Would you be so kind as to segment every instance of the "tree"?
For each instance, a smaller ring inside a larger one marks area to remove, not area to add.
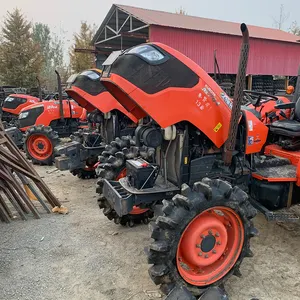
[[[179,10],[176,10],[176,14],[187,15],[187,11],[181,6]]]
[[[50,29],[48,25],[41,23],[36,23],[33,27],[33,39],[38,46],[43,57],[44,63],[41,72],[40,76],[41,78],[40,79],[42,83],[47,85],[51,79],[53,71],[52,62],[52,51],[51,47],[52,39]]]
[[[64,64],[64,53],[63,47],[64,47],[62,39],[55,34],[51,33],[49,26],[45,24],[40,23],[36,23],[33,28],[33,39],[39,46],[44,59],[44,64],[42,70],[40,79],[43,85],[45,85],[48,89],[52,91],[57,88],[57,84],[56,79],[55,70],[58,70],[61,74],[61,75],[66,73],[66,67]]]
[[[280,12],[278,20],[277,18],[276,20],[273,16],[274,26],[277,28],[281,30],[283,27],[283,23],[284,25],[285,21],[287,21],[289,17],[289,13],[285,13],[284,6],[282,3],[280,7]]]
[[[22,87],[31,87],[36,85],[36,77],[40,73],[43,62],[43,58],[39,47],[33,40],[31,23],[26,20],[19,9],[16,9],[12,12],[8,12],[6,17],[4,20],[4,25],[2,29],[2,40],[0,46],[0,79],[7,84]]]
[[[294,21],[290,27],[289,30],[289,32],[295,35],[300,36],[300,25],[299,27],[296,21]]]
[[[95,26],[88,25],[87,22],[81,22],[80,34],[74,34],[74,44],[71,48],[70,52],[69,53],[70,59],[70,63],[71,67],[74,72],[79,72],[89,68],[93,67],[95,58],[93,53],[76,53],[75,50],[76,48],[87,49],[93,50],[92,41],[93,37],[95,33]]]

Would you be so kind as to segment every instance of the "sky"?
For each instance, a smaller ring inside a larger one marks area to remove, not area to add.
[[[49,25],[52,31],[61,36],[64,40],[66,50],[72,43],[73,34],[79,31],[81,21],[86,21],[91,24],[100,25],[114,2],[115,3],[171,12],[174,12],[182,6],[186,11],[190,15],[236,22],[243,22],[250,25],[254,25],[266,27],[274,27],[274,18],[279,19],[281,3],[284,5],[285,13],[289,16],[283,25],[283,29],[288,30],[292,22],[296,20],[300,26],[300,0],[213,0],[209,1],[197,0],[130,0],[118,0],[114,1],[108,0],[49,0],[0,0],[0,25],[2,23],[7,11],[10,11],[17,7],[21,9],[25,16],[32,22],[41,22]]]

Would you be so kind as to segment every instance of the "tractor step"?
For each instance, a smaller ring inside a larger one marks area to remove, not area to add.
[[[288,178],[289,180],[287,181],[296,181],[297,179],[296,173],[296,169],[295,165],[288,164],[284,165],[274,166],[258,168],[252,173],[253,177],[259,179],[258,177],[260,177],[268,181],[282,181],[283,178],[286,182]]]
[[[250,197],[250,201],[253,207],[255,208],[262,213],[265,217],[267,221],[272,221],[291,222],[295,222],[299,221],[299,216],[291,212],[287,212],[279,211],[274,212],[269,210],[264,206],[254,199]]]

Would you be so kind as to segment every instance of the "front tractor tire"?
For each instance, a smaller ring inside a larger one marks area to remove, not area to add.
[[[194,184],[192,190],[186,183],[182,187],[182,193],[175,195],[171,201],[163,200],[163,216],[159,216],[155,223],[150,223],[151,237],[154,241],[148,249],[148,263],[153,265],[149,268],[149,275],[156,285],[160,285],[161,291],[167,294],[176,286],[180,287],[185,286],[194,296],[201,296],[210,286],[223,286],[224,282],[232,275],[241,276],[239,268],[244,258],[253,256],[250,247],[250,239],[258,234],[257,230],[254,228],[252,220],[256,214],[256,211],[249,202],[247,194],[237,187],[233,187],[227,182],[218,179],[212,180],[206,178]]]
[[[38,126],[33,126],[28,129],[25,134],[25,140],[24,147],[27,157],[27,158],[31,159],[33,164],[46,165],[52,165],[54,158],[54,150],[55,146],[59,143],[59,136],[51,127],[42,125],[36,125]]]
[[[126,176],[126,160],[141,157],[146,160],[151,162],[151,160],[155,152],[154,148],[149,148],[144,146],[140,147],[135,146],[135,140],[130,136],[124,136],[120,138],[117,138],[108,145],[107,146],[99,158],[99,164],[96,170],[99,179],[97,183],[97,193],[99,194],[98,203],[100,209],[103,210],[103,214],[110,220],[112,220],[117,224],[132,227],[136,224],[145,223],[143,224],[148,224],[150,219],[154,217],[154,213],[152,209],[148,208],[144,209],[138,207],[134,207],[130,214],[120,217],[118,216],[116,212],[104,196],[102,192],[104,179],[117,181]]]

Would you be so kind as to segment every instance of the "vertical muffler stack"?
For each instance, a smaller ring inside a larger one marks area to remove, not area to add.
[[[241,30],[243,38],[241,48],[239,65],[236,80],[233,100],[233,104],[230,123],[230,127],[227,141],[226,141],[224,149],[223,158],[225,165],[229,166],[231,163],[233,151],[235,150],[236,140],[237,135],[238,123],[240,118],[242,101],[243,101],[243,92],[245,85],[247,65],[248,61],[249,53],[249,33],[246,24],[242,23],[241,26]]]

